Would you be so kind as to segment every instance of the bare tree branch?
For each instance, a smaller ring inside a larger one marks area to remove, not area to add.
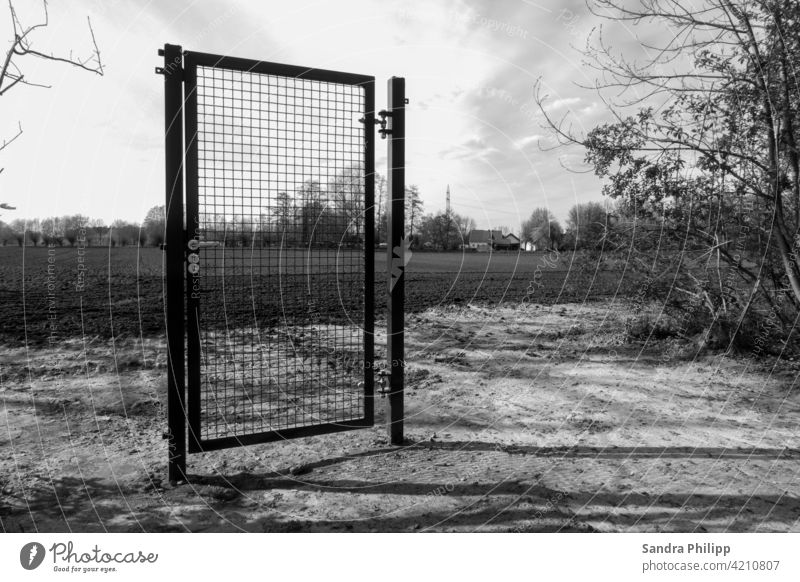
[[[0,151],[4,150],[4,149],[22,135],[23,131],[22,128],[21,123],[18,122],[18,132],[11,138],[7,140],[3,139],[2,145],[0,145]]]
[[[8,0],[8,5],[12,26],[12,41],[4,56],[0,70],[0,98],[15,86],[22,85],[45,88],[50,86],[32,81],[26,78],[17,61],[29,56],[59,63],[64,63],[89,72],[95,73],[102,76],[104,71],[101,55],[90,18],[86,16],[93,48],[92,52],[88,57],[82,58],[74,57],[71,52],[66,57],[33,49],[32,34],[38,30],[46,28],[49,24],[48,0],[42,0],[42,21],[27,26],[23,25],[17,13],[13,0]],[[22,134],[21,122],[18,133],[8,140],[4,140],[0,152]]]

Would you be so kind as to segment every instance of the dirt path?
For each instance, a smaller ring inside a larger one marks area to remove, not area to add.
[[[764,363],[741,357],[710,355],[697,359],[679,357],[686,348],[665,342],[645,346],[620,343],[620,306],[594,304],[490,309],[474,307],[440,309],[408,317],[407,446],[388,447],[381,424],[384,401],[378,400],[379,424],[372,429],[190,456],[190,483],[171,488],[165,481],[164,340],[119,340],[117,344],[69,342],[56,349],[25,350],[5,347],[0,353],[0,447],[0,520],[5,531],[747,531],[800,531],[800,399],[794,362]]]

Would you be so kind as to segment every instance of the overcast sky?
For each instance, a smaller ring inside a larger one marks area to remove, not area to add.
[[[407,117],[407,182],[419,185],[427,213],[445,209],[445,188],[450,184],[453,210],[474,217],[480,228],[506,226],[515,231],[535,206],[547,206],[562,220],[573,203],[601,199],[599,181],[590,173],[573,173],[564,168],[584,169],[581,150],[540,151],[538,139],[550,141],[532,97],[534,82],[541,77],[554,115],[570,112],[575,129],[589,129],[606,117],[594,94],[575,85],[594,81],[577,51],[596,22],[586,10],[583,0],[421,1],[349,0],[333,2],[230,0],[72,0],[51,2],[51,26],[35,37],[38,50],[89,54],[92,48],[85,17],[90,14],[107,72],[104,77],[35,60],[20,61],[27,78],[53,86],[49,89],[16,86],[3,97],[0,130],[9,138],[21,122],[25,134],[0,154],[5,171],[0,176],[0,200],[18,207],[1,219],[81,213],[110,222],[116,219],[141,220],[149,208],[164,202],[163,79],[153,71],[161,62],[156,51],[166,42],[181,44],[185,49],[372,75],[378,80],[377,107],[384,108],[386,80],[393,75],[405,77],[410,101]],[[386,142],[377,139],[377,170],[385,174]],[[20,7],[21,17],[30,21],[37,16],[35,1],[27,0]],[[622,46],[630,40],[624,28],[614,32]],[[3,12],[2,30],[10,38],[10,23]]]

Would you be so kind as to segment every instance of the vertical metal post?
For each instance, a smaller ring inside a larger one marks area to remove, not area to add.
[[[163,72],[165,83],[165,156],[166,178],[166,230],[165,234],[166,254],[166,328],[168,355],[168,385],[167,389],[168,419],[168,478],[171,483],[186,479],[186,426],[184,340],[185,329],[184,316],[184,277],[183,160],[184,156],[183,139],[183,71],[181,46],[166,44],[163,50],[164,62]]]
[[[405,170],[405,78],[392,77],[388,83],[388,103],[391,127],[388,146],[388,190],[391,195],[391,203],[388,209],[387,263],[389,267],[388,286],[388,361],[390,368],[387,423],[388,433],[391,444],[402,444],[404,436],[404,278],[406,241],[404,236]]]

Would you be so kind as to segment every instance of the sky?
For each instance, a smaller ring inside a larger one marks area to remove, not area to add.
[[[579,49],[598,22],[580,0],[425,1],[403,0],[286,1],[216,0],[57,0],[50,3],[50,25],[35,35],[35,49],[62,54],[89,55],[92,45],[85,17],[90,16],[105,69],[103,76],[31,58],[18,61],[27,78],[51,88],[16,86],[1,98],[0,139],[13,137],[20,123],[24,133],[0,153],[0,200],[18,208],[0,215],[0,220],[80,213],[112,223],[116,219],[141,221],[149,208],[164,202],[163,78],[153,72],[162,63],[156,52],[166,42],[191,50],[376,76],[376,105],[381,109],[386,102],[386,80],[392,76],[405,76],[407,96],[407,184],[418,184],[426,213],[444,210],[446,186],[450,185],[452,210],[473,217],[479,228],[505,227],[516,232],[535,207],[546,207],[563,221],[574,203],[601,199],[601,183],[584,164],[581,148],[552,149],[553,139],[533,98],[535,82],[541,80],[547,110],[556,117],[568,115],[575,132],[586,132],[609,117],[594,91],[578,86],[594,84],[593,72],[582,63]],[[38,3],[27,0],[18,7],[24,23],[41,18]],[[376,171],[386,174],[386,142],[376,139]],[[622,27],[610,31],[623,49],[633,36]],[[0,28],[10,38],[10,20],[2,13]]]

